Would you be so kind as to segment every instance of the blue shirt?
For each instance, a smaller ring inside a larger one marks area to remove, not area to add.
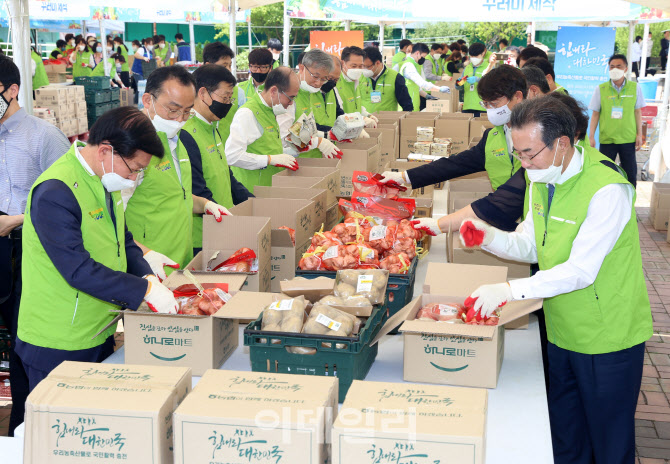
[[[192,61],[190,45],[188,42],[181,42],[177,44],[178,53],[178,57],[177,61]]]
[[[33,184],[40,175],[59,158],[69,150],[70,145],[68,140],[62,132],[55,126],[41,119],[27,114],[24,109],[20,109],[0,125],[0,210],[10,215],[24,214],[28,195]]]

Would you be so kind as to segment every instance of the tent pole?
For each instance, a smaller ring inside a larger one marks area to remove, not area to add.
[[[632,49],[634,42],[635,31],[635,27],[636,21],[629,21],[629,37],[628,44],[627,59],[629,64],[626,78],[631,81],[632,69]]]
[[[659,116],[660,120],[659,135],[658,143],[662,143],[665,134],[668,117],[668,106],[670,99],[670,67],[666,67],[662,104],[660,109],[661,111]]]
[[[350,31],[351,29],[351,20],[345,20],[344,23],[344,30],[346,31]]]
[[[192,63],[197,63],[195,47],[195,42],[194,27],[193,20],[190,20],[189,23],[190,46],[191,58]]]
[[[535,41],[536,29],[536,22],[534,21],[532,21],[531,26],[531,31],[530,44],[534,45]]]
[[[229,45],[236,57],[237,54],[236,39],[236,15],[237,9],[235,0],[229,0],[229,18],[230,24],[229,28],[230,34],[230,41]],[[236,58],[232,58],[231,71],[234,77],[236,75]]]
[[[406,22],[402,22],[402,39],[405,39],[406,37]]]
[[[9,0],[8,2],[12,32],[13,61],[17,64],[20,72],[21,81],[20,92],[20,100],[24,109],[28,114],[32,115],[33,111],[33,103],[32,72],[30,46],[31,42],[30,37],[28,0]]]
[[[284,13],[283,36],[283,65],[289,67],[289,56],[290,40],[290,36],[291,20],[287,13],[286,6],[287,2],[284,2]]]
[[[249,16],[247,24],[248,24],[248,47],[250,53],[252,50],[252,40],[251,21],[251,17]]]
[[[379,23],[380,28],[379,31],[379,47],[380,51],[382,51],[384,46],[384,23],[385,22],[381,21]]]
[[[644,24],[643,41],[641,56],[640,75],[641,78],[644,78],[646,74],[647,60],[647,53],[653,44],[648,43],[649,28],[649,24],[648,22]]]
[[[106,31],[103,22],[103,20],[99,20],[100,33],[101,37],[101,43],[103,44],[102,49],[102,56],[103,54],[102,63],[105,76],[110,77],[111,70],[108,65],[108,59],[106,35]]]

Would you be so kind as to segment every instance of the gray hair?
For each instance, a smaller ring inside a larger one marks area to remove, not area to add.
[[[573,145],[576,132],[576,120],[570,109],[563,103],[551,97],[546,96],[529,100],[525,100],[514,106],[510,121],[510,125],[511,129],[520,129],[531,124],[538,124],[540,129],[543,143],[550,146],[558,138],[564,136],[569,137],[571,146]]]
[[[536,85],[543,94],[549,94],[551,90],[549,86],[548,82],[544,73],[540,68],[532,65],[525,65],[521,70],[524,75],[526,79],[528,88],[532,85]]]
[[[313,49],[307,52],[306,52],[303,58],[302,64],[307,67],[311,69],[325,69],[327,74],[331,72],[334,67],[334,63],[331,55],[326,53],[320,49]]]

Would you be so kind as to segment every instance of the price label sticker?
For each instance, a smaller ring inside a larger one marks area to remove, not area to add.
[[[216,288],[215,291],[216,293],[223,302],[226,303],[232,298],[232,295],[218,288]]]
[[[323,314],[319,314],[316,319],[316,323],[317,322],[334,331],[338,331],[340,328],[342,324],[339,322],[333,320]]]
[[[338,257],[338,247],[339,246],[336,245],[329,247],[327,251],[323,254],[323,259],[329,259]]]
[[[358,280],[356,293],[360,293],[369,292],[372,290],[373,275],[367,274],[359,275]]]
[[[284,300],[280,300],[272,303],[269,307],[270,309],[280,311],[287,311],[292,309],[294,299],[286,299]]]
[[[387,233],[387,227],[382,225],[378,225],[371,228],[370,233],[370,240],[380,240],[385,238]]]
[[[456,316],[458,313],[458,308],[454,306],[451,305],[439,304],[438,308],[439,310],[439,314],[442,316]]]

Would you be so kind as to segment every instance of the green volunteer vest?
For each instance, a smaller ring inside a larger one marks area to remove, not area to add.
[[[398,111],[399,107],[395,92],[395,85],[398,72],[388,68],[385,69],[377,80],[375,88],[373,89],[371,78],[366,78],[362,77],[359,84],[359,88],[361,96],[361,105],[370,113],[375,113],[379,111]],[[381,102],[377,103],[373,103],[371,99],[373,90],[381,92]]]
[[[33,90],[38,89],[49,84],[49,82],[45,68],[42,60],[40,56],[35,52],[31,50],[31,57],[36,65],[35,74],[32,79],[33,86]]]
[[[219,131],[214,124],[207,123],[195,115],[189,119],[182,129],[191,135],[197,144],[200,152],[203,174],[207,188],[211,191],[214,202],[227,208],[233,207],[231,188],[230,173],[224,150],[224,144]],[[202,248],[203,226],[203,214],[193,214],[193,248]],[[180,141],[177,148],[179,152],[188,155],[187,150]]]
[[[559,93],[568,94],[568,92],[563,86],[557,85],[557,88],[553,91]]]
[[[250,109],[263,129],[261,137],[247,146],[247,152],[263,156],[281,154],[283,150],[278,124],[272,108],[265,105],[260,98],[247,101],[242,107]],[[280,168],[269,165],[266,168],[257,170],[249,170],[237,167],[232,167],[235,178],[240,182],[252,193],[256,185],[268,186],[272,186],[272,176],[277,173],[282,171],[286,168]]]
[[[49,57],[51,59],[55,59],[52,55],[55,51],[57,55],[59,54],[63,56],[65,56],[65,52],[59,49],[60,48],[56,48],[51,51],[53,52],[50,52]]]
[[[413,103],[414,111],[420,111],[420,87],[409,78],[405,77],[405,82],[409,92],[411,98]],[[418,73],[422,76],[422,68],[411,56],[407,56],[403,62],[400,67],[399,73],[404,76],[404,70],[409,66],[414,66]]]
[[[75,62],[73,65],[73,77],[90,76],[92,71],[90,67],[83,67],[82,64],[89,64],[92,53],[88,51],[80,52],[75,50]]]
[[[344,76],[342,76],[337,83],[336,87],[342,100],[342,106],[344,113],[352,113],[361,111],[361,103],[360,84],[358,88],[354,81],[348,82]]]
[[[313,107],[316,123],[320,125],[331,127],[334,125],[336,118],[336,108],[337,106],[335,92],[332,90],[326,94],[324,99],[324,92],[317,92],[316,94],[319,98],[319,102],[314,104]]]
[[[32,223],[30,215],[32,192],[35,186],[47,180],[60,180],[68,186],[74,195],[81,210],[81,234],[84,247],[93,260],[115,271],[126,272],[127,268],[125,249],[125,224],[123,206],[120,192],[111,192],[116,222],[116,229],[112,221],[103,185],[97,176],[89,174],[76,157],[75,150],[72,146],[69,151],[38,177],[29,195],[23,229],[23,287],[19,317],[18,337],[24,342],[43,347],[68,351],[88,349],[100,345],[116,331],[116,326],[110,327],[98,337],[92,338],[113,319],[114,315],[108,311],[119,307],[96,298],[70,286],[54,265],[44,249]]]
[[[273,62],[272,69],[275,69],[279,67],[280,65],[280,64],[279,60],[274,60]]]
[[[426,57],[426,60],[430,61],[432,65],[432,73],[438,76],[441,76],[442,72],[441,71],[441,64],[438,62],[441,61],[441,57],[440,59],[436,61],[430,52]],[[427,81],[434,84],[437,81]]]
[[[124,45],[121,45],[117,47],[120,51],[119,53],[125,58],[125,62],[121,64],[121,72],[130,72],[128,51]]]
[[[485,148],[485,168],[489,176],[492,188],[495,191],[501,185],[507,181],[521,166],[520,162],[516,158],[510,157],[503,126],[496,126],[488,132]]]
[[[102,61],[91,71],[91,76],[105,76],[104,64]],[[110,79],[116,78],[116,64],[114,59],[108,57],[108,61],[110,68]]]
[[[475,83],[473,88],[471,84],[464,82],[463,86],[464,92],[464,99],[463,110],[473,110],[485,112],[486,110],[480,103],[481,99],[477,91],[478,83]],[[485,60],[475,70],[470,62],[461,75],[471,77],[475,76],[481,78],[486,66],[484,66]]]
[[[237,101],[238,89],[237,84],[233,89],[233,104],[230,109],[227,115],[222,119],[218,121],[217,126],[221,139],[224,143],[224,147],[227,140],[230,134],[230,128],[234,117],[239,107],[239,101]],[[223,151],[223,155],[225,158],[225,149]]]
[[[583,289],[544,299],[544,307],[548,340],[560,348],[586,354],[599,354],[623,350],[648,340],[653,333],[649,299],[643,273],[636,215],[634,205],[631,209],[631,217],[611,252],[606,256],[594,283]],[[586,216],[591,199],[598,190],[609,184],[628,184],[625,175],[601,163],[610,159],[596,152],[585,150],[583,170],[564,183],[556,186],[552,203],[549,210],[547,183],[532,183],[532,202],[536,245],[540,270],[547,270],[565,262],[569,258],[573,243]]]
[[[601,144],[619,144],[636,142],[637,128],[635,117],[635,107],[637,96],[637,83],[627,80],[622,88],[621,92],[617,92],[609,80],[599,85],[601,106],[599,125],[599,136]],[[621,119],[612,119],[612,109],[615,107],[623,107],[623,114]]]
[[[319,117],[324,121],[325,107],[326,104],[320,92],[311,93],[300,88],[298,95],[294,101],[295,109],[295,115],[296,121],[303,113],[305,114],[314,113],[315,121],[319,124],[326,124],[319,121]],[[299,155],[300,158],[322,158],[322,153],[317,149],[313,149]]]
[[[404,52],[398,52],[398,53],[394,55],[392,59],[392,63],[391,67],[395,67],[393,66],[398,65],[406,58],[406,53]]]
[[[180,180],[174,165],[166,134],[162,132],[157,133],[163,143],[164,155],[162,159],[153,156],[144,174],[142,183],[138,185],[126,208],[126,222],[135,239],[143,245],[170,258],[183,268],[193,259],[192,236],[192,224],[193,206],[191,168],[190,161],[187,155],[177,150],[181,176]],[[172,272],[173,268],[165,268],[168,275]]]
[[[247,101],[252,98],[258,97],[258,94],[264,90],[264,84],[261,84],[257,89],[254,85],[253,78],[250,76],[248,80],[241,83],[236,86],[243,90],[244,93]],[[236,95],[236,93],[233,94]]]
[[[165,65],[169,65],[169,63],[165,63],[166,57],[168,53],[170,50],[169,46],[166,42],[166,47],[162,49],[156,45],[153,51],[156,56],[160,57],[162,61]]]

